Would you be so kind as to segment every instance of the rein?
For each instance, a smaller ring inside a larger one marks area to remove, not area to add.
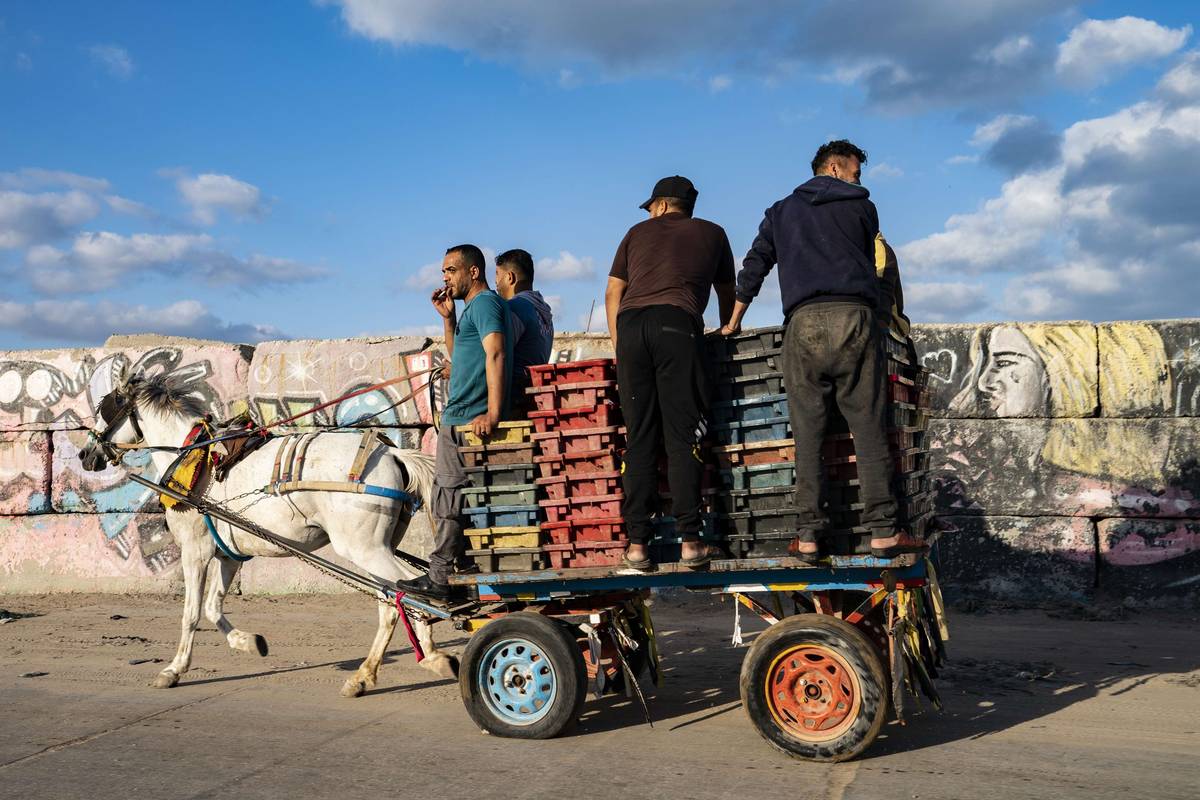
[[[420,392],[430,387],[442,371],[442,367],[433,367],[378,383],[349,393],[283,419],[277,420],[250,430],[244,430],[182,446],[146,445],[142,431],[137,419],[136,402],[130,400],[129,405],[107,426],[106,433],[128,417],[138,437],[137,441],[129,443],[117,443],[106,440],[103,435],[98,435],[94,429],[88,429],[90,437],[97,441],[109,460],[116,463],[122,459],[117,457],[119,451],[138,450],[183,453],[224,441],[251,435],[260,435],[274,428],[299,419],[361,395],[429,374],[433,377],[394,403],[368,416],[356,421],[356,425],[361,422],[375,417],[412,399]]]

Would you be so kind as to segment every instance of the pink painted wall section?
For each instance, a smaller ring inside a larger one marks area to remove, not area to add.
[[[51,454],[50,435],[45,432],[20,433],[16,432],[0,432],[0,514],[9,515],[39,514],[51,511],[50,500]]]
[[[442,362],[442,353],[425,349],[426,338],[402,337],[383,341],[361,340],[312,340],[263,343],[256,348],[249,375],[249,395],[259,416],[266,422],[286,417],[368,386],[408,375],[418,375],[409,380],[344,401],[326,410],[297,420],[295,424],[302,427],[348,424],[370,417],[370,424],[382,427],[433,423],[433,407],[440,405],[444,383],[430,384],[430,376],[423,373]],[[394,408],[389,407],[414,392],[413,396]]]
[[[1200,520],[1132,520],[1108,519],[1099,522],[1098,527],[1101,560],[1106,564],[1117,567],[1133,567],[1155,565],[1200,552]]]
[[[162,514],[121,515],[117,514],[58,514],[0,518],[0,585],[7,592],[86,591],[167,591],[178,587],[178,551],[164,524]]]
[[[101,398],[110,391],[117,377],[126,369],[150,375],[168,373],[195,387],[195,391],[214,406],[219,415],[230,415],[246,407],[249,362],[247,349],[236,345],[189,346],[165,340],[163,345],[140,348],[0,352],[0,430],[55,430],[84,428],[94,424],[95,410]]]

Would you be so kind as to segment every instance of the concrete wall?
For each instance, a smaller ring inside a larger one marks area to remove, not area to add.
[[[913,335],[921,361],[931,370],[934,404],[929,437],[940,515],[957,530],[944,536],[941,556],[946,582],[953,587],[1023,601],[1088,600],[1101,595],[1168,602],[1200,591],[1200,320],[1083,324],[916,325]],[[76,458],[99,401],[122,369],[171,372],[189,380],[220,415],[248,408],[266,420],[277,419],[374,383],[410,376],[393,386],[339,404],[297,425],[326,427],[375,414],[426,383],[421,373],[445,358],[437,342],[415,338],[285,341],[248,348],[220,343],[140,337],[113,337],[103,349],[0,353],[0,592],[175,588],[178,556],[156,498],[115,469],[85,474]],[[246,592],[337,591],[342,586],[289,559],[256,559],[243,568],[240,587]],[[444,399],[436,385],[372,419],[403,446],[432,452],[432,415]],[[607,336],[567,334],[555,341],[555,361],[611,356]],[[423,515],[413,524],[403,546],[425,554],[431,537]],[[127,462],[152,474],[148,459],[130,456]]]

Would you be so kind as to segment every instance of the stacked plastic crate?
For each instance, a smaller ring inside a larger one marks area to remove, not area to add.
[[[541,525],[544,552],[553,568],[609,566],[618,563],[628,540],[620,513],[621,499],[620,453],[625,449],[625,435],[618,404],[615,363],[612,359],[596,359],[531,367],[531,387],[527,390],[535,408],[527,414],[534,429],[531,437],[537,452],[534,458],[538,476],[535,480],[544,521]]]
[[[754,329],[732,337],[711,337],[706,341],[714,396],[710,411],[712,447],[710,457],[717,467],[718,487],[706,495],[706,501],[733,557],[784,554],[797,529],[794,507],[794,447],[783,377],[782,353],[783,327]]]
[[[532,423],[528,421],[502,422],[496,432],[485,441],[474,435],[468,426],[459,427],[467,444],[460,448],[465,464],[469,485],[463,489],[465,514],[471,525],[465,532],[468,541],[467,553],[484,572],[537,569],[546,566],[546,558],[541,546],[540,516],[536,498],[534,447],[531,437]]]
[[[782,372],[782,326],[751,330],[737,336],[708,340],[710,367],[714,376],[715,396],[712,408],[713,456],[723,488],[707,496],[734,557],[784,555],[797,527],[794,509],[795,455]],[[889,437],[895,469],[894,488],[899,504],[897,523],[922,536],[932,517],[932,497],[926,473],[928,455],[925,442],[928,402],[925,371],[916,365],[906,340],[891,334],[885,337],[889,385]],[[831,528],[829,550],[835,554],[869,553],[869,532],[860,525],[862,508],[853,439],[843,418],[834,413],[822,451]]]

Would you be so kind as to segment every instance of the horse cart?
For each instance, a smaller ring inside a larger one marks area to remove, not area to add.
[[[287,540],[216,504],[186,496],[165,485],[134,475],[132,479],[200,512],[281,547],[320,570],[397,607],[419,660],[423,655],[410,621],[445,622],[470,635],[458,672],[461,695],[468,714],[484,731],[505,737],[540,739],[557,736],[573,727],[589,692],[624,691],[637,699],[651,720],[638,678],[658,681],[658,656],[654,627],[646,601],[655,590],[676,589],[727,595],[770,625],[750,644],[738,680],[743,706],[754,727],[773,747],[798,758],[820,761],[846,761],[862,753],[877,736],[891,709],[902,723],[912,695],[921,694],[940,707],[933,681],[948,636],[935,572],[928,557],[916,553],[885,560],[867,556],[832,556],[816,567],[789,557],[716,560],[703,572],[664,563],[656,572],[628,574],[609,567],[464,574],[452,578],[465,597],[444,606],[397,592],[394,586],[290,546]],[[425,566],[418,558],[396,551],[416,568]],[[735,642],[740,640],[740,625],[735,624]]]

